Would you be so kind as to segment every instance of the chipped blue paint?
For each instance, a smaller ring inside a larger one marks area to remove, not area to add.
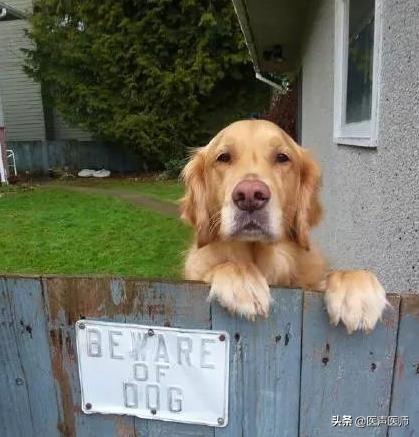
[[[354,425],[350,427],[340,426],[332,427],[332,416],[351,416],[353,421],[359,416],[389,416],[389,410],[398,321],[399,298],[390,298],[395,310],[386,312],[384,323],[378,325],[373,332],[367,335],[360,332],[348,335],[343,326],[331,327],[325,314],[322,297],[319,293],[306,292],[304,304],[302,357],[300,428],[300,437],[321,437],[331,435],[354,436],[386,436],[387,426],[361,428]]]
[[[124,286],[123,281],[120,279],[112,279],[110,283],[111,293],[112,299],[114,304],[117,305],[121,304],[125,297]]]
[[[230,424],[225,428],[216,428],[215,433],[216,437],[256,437],[275,436],[292,437],[297,436],[298,428],[300,381],[302,310],[302,290],[273,290],[272,295],[274,300],[269,318],[265,320],[259,320],[255,323],[231,316],[216,304],[212,305],[212,314],[213,328],[227,330],[231,339],[230,362]]]
[[[58,401],[55,389],[48,339],[47,324],[45,308],[40,280],[8,279],[2,280],[2,313],[9,319],[6,321],[7,327],[2,324],[3,337],[0,346],[1,354],[5,353],[5,356],[0,356],[0,361],[7,367],[12,364],[5,376],[11,383],[1,386],[0,405],[3,403],[6,390],[17,401],[16,395],[25,397],[24,401],[12,403],[6,406],[7,417],[1,417],[1,423],[0,427],[17,420],[17,427],[13,430],[8,428],[0,435],[24,435],[21,431],[26,430],[26,421],[30,420],[30,431],[27,435],[45,436],[52,435],[57,432],[57,426],[59,422]],[[28,408],[25,414],[21,415],[22,408]]]
[[[408,416],[409,420],[409,427],[391,427],[389,431],[389,437],[410,437],[419,435],[419,404],[418,400],[419,392],[419,344],[418,340],[419,334],[419,298],[416,294],[415,296],[409,296],[402,300],[400,315],[400,321],[396,359],[391,406],[391,415],[398,416]]]

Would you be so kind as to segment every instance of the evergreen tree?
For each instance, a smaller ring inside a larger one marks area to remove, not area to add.
[[[249,79],[254,80],[245,45],[230,0],[36,0],[28,34],[34,44],[32,49],[26,51],[26,72],[41,83],[46,101],[57,108],[69,122],[91,131],[99,137],[134,149],[147,164],[158,169],[166,160],[182,158],[187,147],[200,145],[213,127],[206,118],[234,100],[240,103],[249,91]]]

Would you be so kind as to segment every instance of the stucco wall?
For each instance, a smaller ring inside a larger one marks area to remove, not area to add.
[[[323,200],[326,212],[324,222],[315,233],[315,238],[328,256],[331,265],[336,268],[368,268],[375,271],[388,291],[419,290],[418,258],[419,254],[418,234],[419,212],[418,200],[419,188],[418,177],[419,141],[419,3],[415,0],[382,0],[383,11],[382,66],[380,84],[378,148],[373,149],[333,144],[333,65],[334,43],[334,0],[319,0],[312,5],[303,59],[302,112],[302,143],[313,150],[321,164],[324,172]]]

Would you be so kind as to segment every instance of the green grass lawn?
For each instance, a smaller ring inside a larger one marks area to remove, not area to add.
[[[180,199],[183,195],[184,190],[182,185],[177,181],[170,180],[170,181],[143,182],[139,183],[132,183],[132,185],[126,185],[142,194],[143,194],[158,198],[162,200],[176,201]]]
[[[130,205],[121,200],[99,195],[80,194],[64,190],[44,188],[26,191],[4,191],[0,196],[0,273],[61,274],[99,274],[132,275],[147,277],[180,278],[183,258],[182,254],[190,239],[190,230],[178,220]],[[161,189],[150,186],[146,188],[152,194]],[[170,192],[169,197],[174,196],[177,186]]]
[[[157,181],[145,180],[135,180],[131,178],[124,179],[112,178],[106,179],[84,178],[78,178],[73,180],[71,179],[65,182],[61,181],[54,182],[54,185],[64,184],[98,188],[105,189],[127,190],[157,198],[163,200],[174,202],[180,199],[183,195],[184,190],[182,184],[176,180]]]

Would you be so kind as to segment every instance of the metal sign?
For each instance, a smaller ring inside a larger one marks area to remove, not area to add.
[[[226,426],[228,418],[229,335],[225,332],[205,330],[191,330],[87,320],[79,320],[76,325],[77,348],[83,412],[88,414],[93,413],[133,415],[142,418],[217,426]]]

